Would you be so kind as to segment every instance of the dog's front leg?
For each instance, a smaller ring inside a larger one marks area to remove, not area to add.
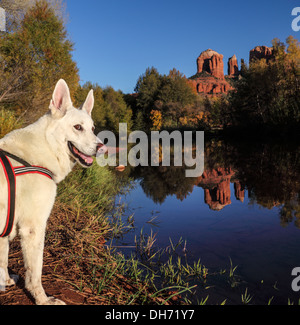
[[[0,290],[4,290],[6,285],[7,286],[11,286],[16,284],[18,280],[19,277],[16,275],[9,275],[7,265],[8,267],[8,259],[9,245],[9,241],[8,237],[4,237],[6,238],[0,238],[0,272],[1,272],[0,276],[4,276],[3,277],[3,279],[0,277]],[[4,288],[1,289],[2,285]]]
[[[25,283],[26,289],[31,293],[35,300],[37,305],[61,305],[66,303],[52,297],[47,297],[47,296],[42,286],[41,278],[42,274],[43,255],[44,243],[45,230],[46,224],[42,226],[40,224],[38,228],[35,224],[35,226],[28,226],[20,230],[21,240],[25,266],[26,270],[26,274]]]

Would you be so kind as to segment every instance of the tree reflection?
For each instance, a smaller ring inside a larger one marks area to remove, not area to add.
[[[236,177],[245,184],[248,190],[248,196],[254,202],[266,208],[271,209],[276,206],[280,206],[280,221],[283,226],[295,220],[295,224],[298,228],[300,224],[300,200],[299,196],[300,190],[300,145],[297,143],[254,143],[242,144],[241,143],[232,145],[234,149],[234,153],[231,158],[231,164],[237,171]]]
[[[146,195],[156,203],[163,203],[169,195],[174,195],[180,200],[184,200],[197,186],[204,189],[204,201],[213,210],[221,210],[231,203],[230,183],[234,183],[234,195],[237,200],[244,202],[246,189],[250,201],[268,209],[278,206],[280,210],[279,216],[282,227],[293,221],[300,228],[300,144],[248,142],[238,142],[215,140],[206,141],[205,150],[205,169],[203,175],[197,178],[185,178],[186,166],[178,167],[138,167],[133,169],[131,173],[134,178],[139,180]]]

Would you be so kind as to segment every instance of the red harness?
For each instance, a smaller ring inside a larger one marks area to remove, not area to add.
[[[6,223],[4,229],[4,230],[0,236],[0,238],[3,237],[9,236],[12,230],[14,222],[15,208],[16,181],[16,176],[27,174],[39,174],[47,177],[53,180],[53,176],[52,172],[45,168],[38,166],[33,166],[28,163],[22,159],[14,155],[4,151],[0,149],[0,162],[3,168],[7,182],[8,192],[8,207]],[[6,157],[9,157],[14,160],[22,164],[22,166],[14,167],[12,166],[10,160]]]

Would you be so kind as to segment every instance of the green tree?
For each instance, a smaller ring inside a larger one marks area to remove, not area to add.
[[[93,84],[90,82],[86,82],[83,86],[79,86],[75,93],[75,101],[74,103],[76,107],[78,107],[83,104],[90,90],[93,89],[95,102],[94,103],[94,107],[92,113],[92,118],[93,118],[96,130],[95,129],[96,134],[106,127],[106,119],[104,107],[105,107],[105,102],[103,96],[103,91],[101,87],[97,84]]]
[[[111,87],[107,87],[103,89],[97,84],[93,84],[90,82],[86,82],[83,86],[79,86],[75,94],[75,105],[79,107],[84,101],[89,91],[93,88],[95,101],[93,110],[92,115],[96,128],[96,132],[106,129],[118,133],[119,129],[119,123],[127,123],[128,130],[131,130],[132,126],[132,113],[131,108],[127,106],[123,95],[120,91],[116,91]]]
[[[69,86],[72,95],[78,87],[79,78],[76,64],[72,59],[73,44],[69,40],[62,19],[58,18],[54,11],[45,0],[38,1],[28,10],[16,32],[6,34],[2,36],[0,46],[1,64],[7,75],[13,75],[17,70],[21,76],[18,81],[18,88],[22,95],[18,97],[13,104],[22,111],[26,111],[27,119],[31,120],[44,113],[48,108],[50,98],[56,82],[61,78],[65,79]]]
[[[155,102],[158,98],[159,89],[161,88],[162,77],[154,67],[150,68],[147,68],[145,73],[139,77],[135,88],[135,92],[138,93],[137,100],[136,98],[136,103],[138,111],[142,111],[143,113],[144,121],[150,125],[151,125],[150,117],[150,113],[154,107]]]
[[[231,123],[238,126],[259,126],[265,129],[281,129],[286,130],[298,128],[300,123],[300,91],[299,87],[300,67],[299,63],[300,49],[299,42],[291,36],[286,39],[287,46],[278,39],[272,40],[273,47],[274,59],[268,62],[264,59],[252,61],[247,69],[244,69],[243,75],[236,85],[236,91],[231,93],[230,102],[232,109],[232,119]]]
[[[300,45],[299,46],[299,41],[292,36],[289,36],[286,40],[287,46],[288,44],[287,50],[290,60],[292,60],[295,64],[297,67],[299,72],[300,66],[300,53],[299,49]]]
[[[179,121],[181,117],[185,116],[191,112],[196,101],[197,97],[189,85],[187,80],[180,72],[175,69],[171,70],[168,75],[160,75],[156,69],[152,67],[147,69],[145,73],[139,78],[135,89],[137,93],[137,106],[138,110],[143,112],[144,121],[145,121],[149,130],[152,126],[151,115],[151,111],[154,110],[160,111],[163,117],[163,122],[167,123],[167,120],[171,120],[171,126],[179,126]]]
[[[169,116],[176,124],[176,126],[179,126],[179,119],[189,114],[192,110],[192,106],[196,101],[196,95],[191,88],[188,83],[186,79],[180,72],[175,69],[170,71],[168,76],[162,76],[161,88],[159,89],[158,100],[161,102],[160,105],[164,116]]]
[[[16,31],[20,26],[23,19],[27,11],[35,4],[36,0],[0,0],[0,6],[6,10],[6,31],[11,32]],[[48,4],[54,11],[57,16],[65,22],[67,17],[66,16],[65,4],[63,0],[46,0]]]
[[[178,103],[182,106],[190,105],[190,104],[194,103],[196,98],[195,94],[185,78],[182,73],[174,69],[170,71],[168,76],[163,76],[161,88],[159,94],[159,99],[166,103],[174,102]]]
[[[124,99],[123,95],[120,91],[116,91],[111,87],[106,87],[103,91],[104,106],[104,110],[106,123],[106,128],[115,132],[118,133],[119,129],[119,123],[127,123],[127,129],[131,131],[132,125],[132,111],[127,105]]]

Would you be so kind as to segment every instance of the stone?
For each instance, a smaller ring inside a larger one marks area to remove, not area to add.
[[[228,63],[228,76],[233,77],[235,77],[239,75],[238,63],[236,55],[233,55],[233,56],[229,58]]]
[[[207,94],[216,95],[226,93],[230,90],[233,90],[233,87],[224,79],[216,79],[216,78],[211,76],[211,75],[206,74],[199,77],[198,77],[194,79],[189,79],[188,81],[193,90],[200,94]]]
[[[244,202],[245,195],[245,191],[244,186],[243,188],[240,182],[241,181],[235,181],[234,183],[234,187],[235,195],[236,199],[242,201],[240,202]]]
[[[224,72],[223,55],[220,54],[215,51],[209,49],[207,50],[202,52],[198,58],[197,59],[197,73],[206,72],[217,78],[222,79],[224,79]]]
[[[275,58],[274,57],[274,51],[273,47],[261,46],[256,46],[255,48],[250,51],[250,55],[249,62],[250,62],[255,59],[266,59],[267,64],[271,59]]]
[[[233,90],[233,88],[224,77],[224,70],[223,55],[222,55],[211,49],[202,52],[197,59],[197,74],[189,78],[188,81],[192,89],[196,92],[200,94],[210,95],[217,96],[226,93],[230,90]],[[231,62],[235,65],[235,62],[233,61]],[[237,59],[236,61],[236,65],[237,67]]]
[[[120,165],[114,168],[116,169],[116,170],[120,172],[123,172],[125,170],[125,166],[124,165]]]
[[[217,169],[205,170],[201,177],[197,179],[198,186],[202,187],[204,190],[204,200],[206,204],[210,207],[210,209],[218,211],[222,209],[226,206],[231,204],[231,200],[230,181],[233,176],[234,176],[235,172],[231,167],[226,168],[218,167]]]

